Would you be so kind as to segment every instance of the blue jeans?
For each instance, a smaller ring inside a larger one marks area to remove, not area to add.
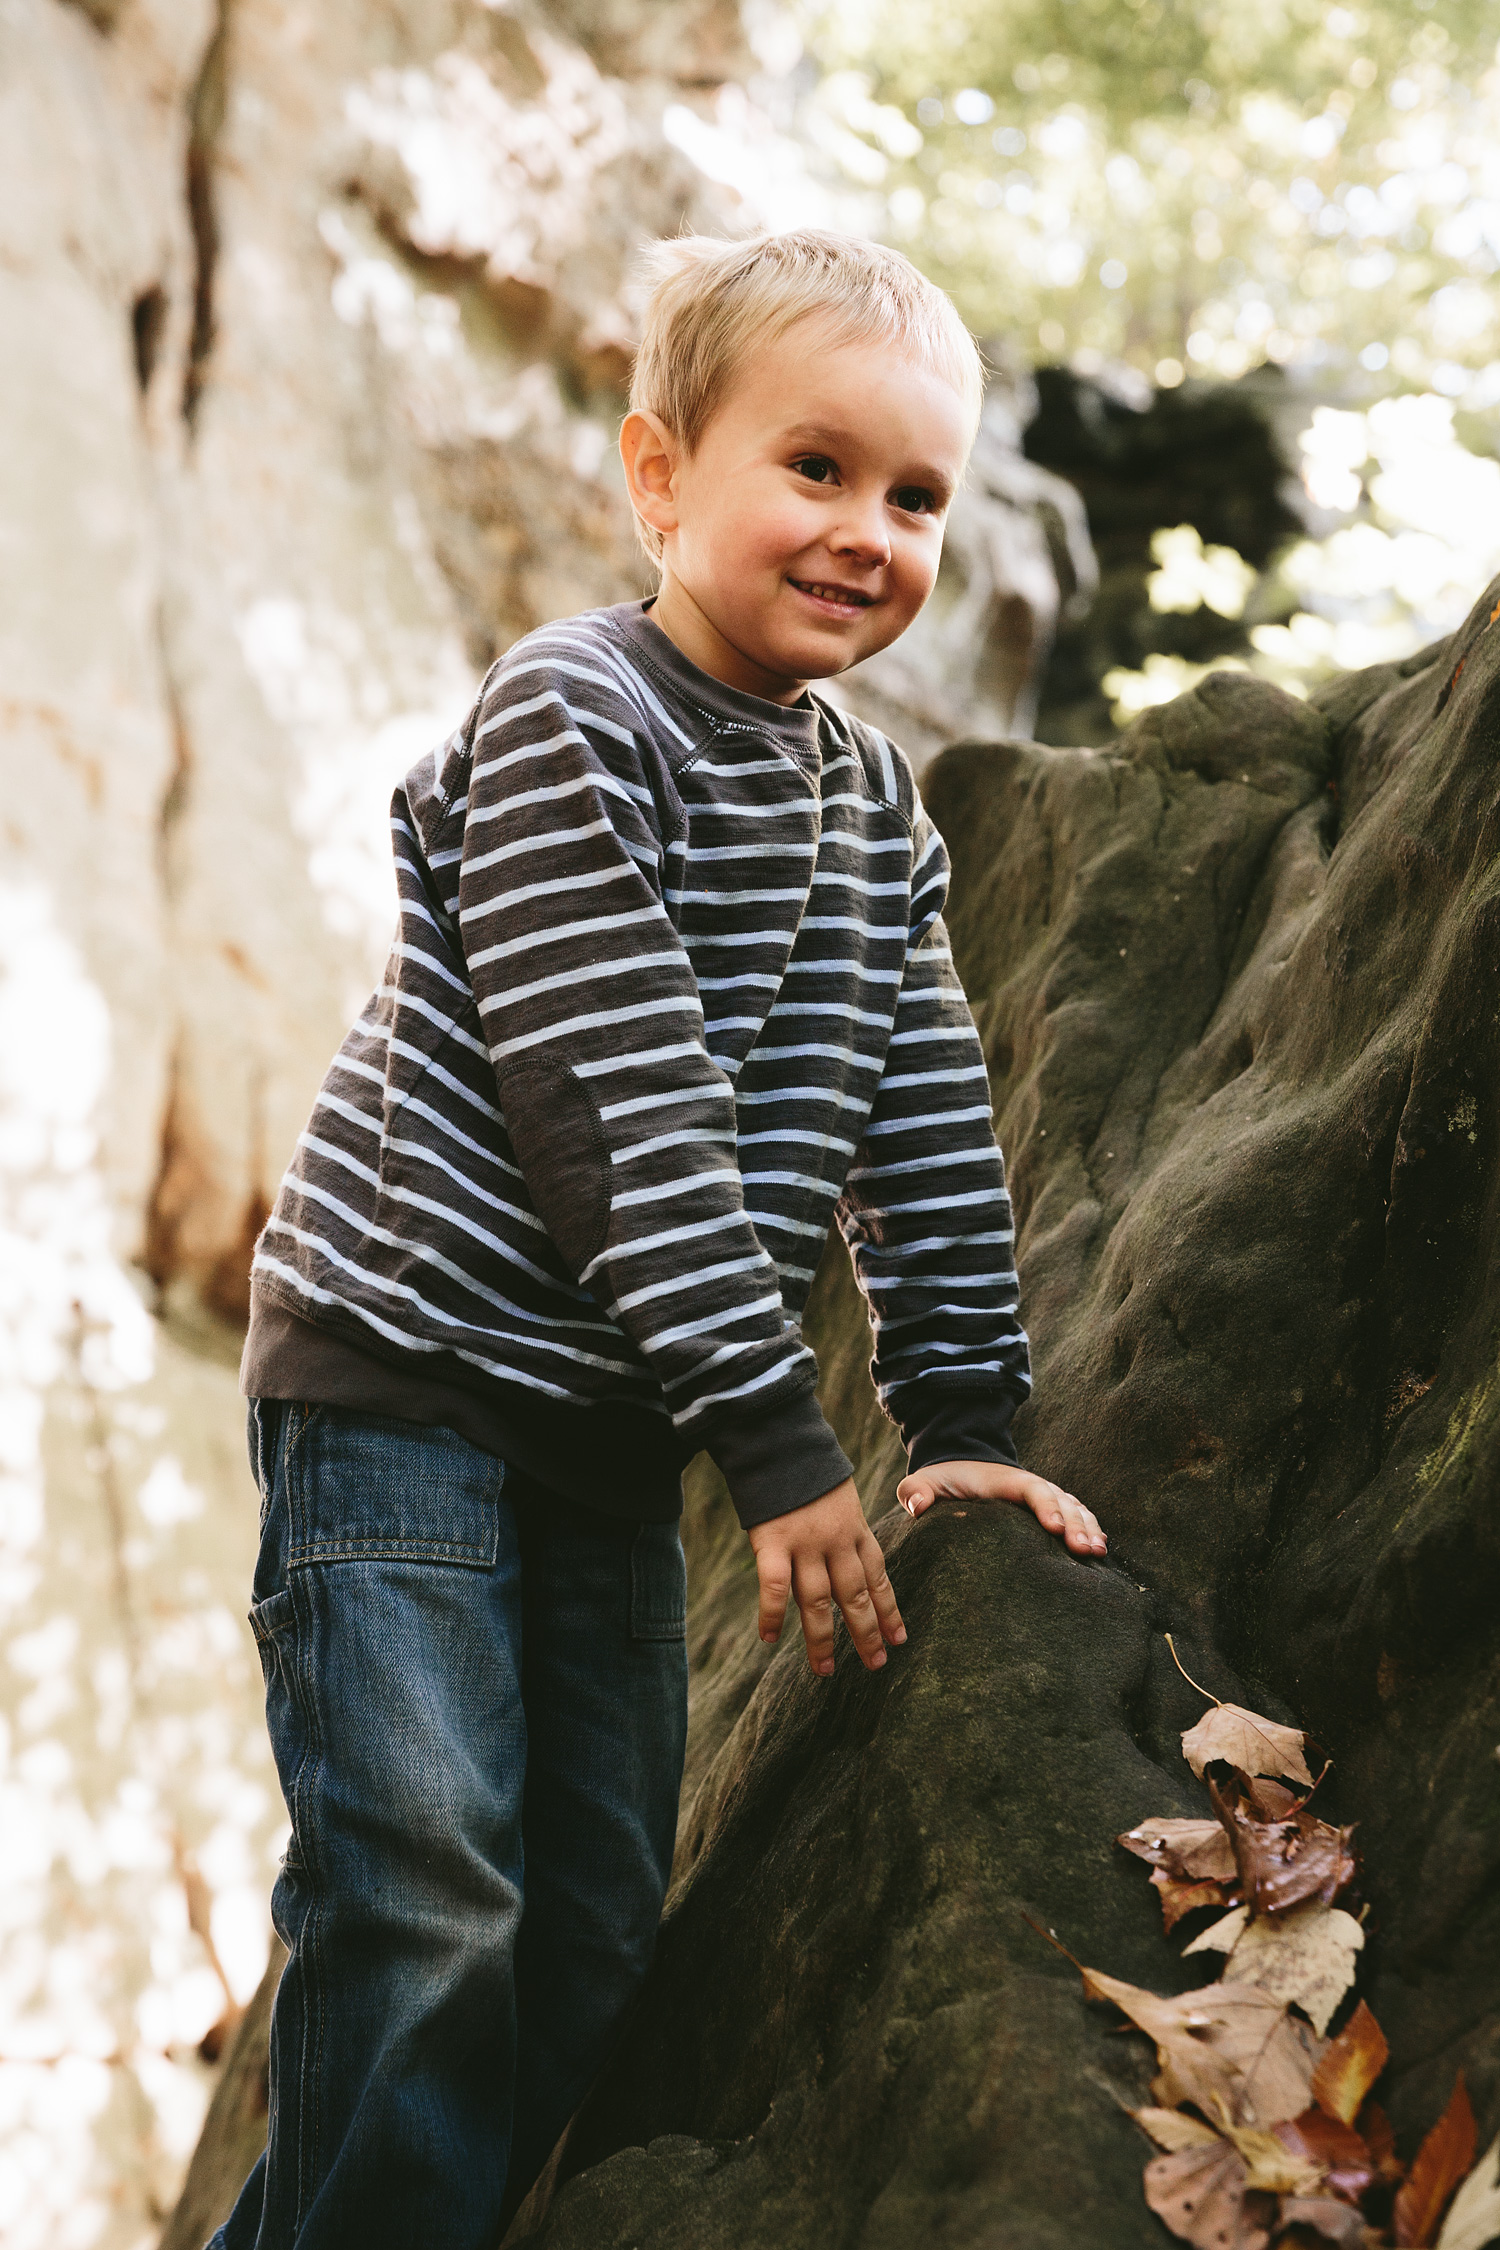
[[[271,1908],[290,1955],[272,2014],[269,2142],[211,2250],[492,2250],[607,2053],[651,1956],[671,1859],[686,1728],[685,1569],[676,1525],[628,1523],[572,1506],[450,1431],[323,1405],[254,1402],[249,1434],[264,1512],[251,1618],[265,1669],[269,1731],[293,1829]]]

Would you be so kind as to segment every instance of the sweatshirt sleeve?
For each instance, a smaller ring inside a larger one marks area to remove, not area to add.
[[[1017,1460],[1009,1422],[1031,1390],[1027,1339],[1019,1320],[1012,1211],[993,1129],[987,1073],[972,1015],[955,971],[941,911],[948,891],[948,860],[941,838],[917,808],[911,929],[896,1020],[882,1081],[837,1214],[869,1312],[875,1344],[871,1371],[881,1406],[900,1428],[913,1470],[947,1459]]]
[[[683,815],[658,766],[649,773],[621,698],[618,721],[573,706],[565,667],[532,661],[494,673],[477,710],[463,824],[459,893],[461,938],[508,1135],[537,1214],[563,1258],[656,1374],[678,1434],[715,1456],[745,1525],[789,1511],[838,1485],[851,1470],[815,1398],[816,1362],[784,1308],[777,1272],[746,1213],[738,1164],[734,1088],[708,1052],[698,983],[662,898],[663,830]]]

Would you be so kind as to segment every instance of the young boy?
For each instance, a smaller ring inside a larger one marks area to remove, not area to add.
[[[401,920],[384,982],[337,1055],[258,1248],[244,1373],[264,1527],[252,1614],[292,1833],[273,1908],[290,1955],[273,2016],[269,2146],[215,2243],[227,2250],[491,2250],[596,2071],[649,1961],[671,1858],[686,1716],[680,1471],[701,1447],[719,1463],[756,1555],[762,1637],[774,1641],[795,1599],[814,1673],[833,1672],[835,1608],[871,1670],[906,1632],[797,1325],[826,1233],[837,1219],[871,1310],[876,1388],[911,1450],[899,1497],[917,1515],[942,1494],[1019,1501],[1081,1556],[1105,1547],[1090,1511],[1016,1464],[1008,1423],[1029,1385],[1006,1194],[980,1049],[942,932],[947,862],[899,750],[807,692],[897,638],[932,590],[947,511],[978,421],[981,363],[947,299],[891,250],[807,233],[663,245],[621,444],[631,501],[662,578],[658,595],[538,630],[494,666],[463,729],[412,773],[392,808]]]

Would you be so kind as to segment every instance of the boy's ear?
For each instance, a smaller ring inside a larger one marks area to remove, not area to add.
[[[626,417],[620,430],[619,447],[631,503],[637,515],[654,530],[663,534],[676,530],[678,519],[676,484],[680,447],[660,418],[645,409],[633,409]]]

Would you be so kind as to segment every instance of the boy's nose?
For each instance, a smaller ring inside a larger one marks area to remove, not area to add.
[[[882,565],[889,561],[891,551],[883,501],[878,499],[862,505],[856,504],[841,512],[838,524],[831,533],[829,543],[833,552],[873,565]]]

